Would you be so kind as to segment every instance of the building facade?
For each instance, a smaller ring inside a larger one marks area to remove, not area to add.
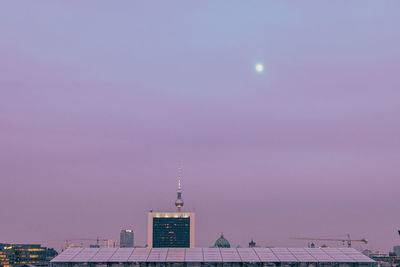
[[[43,247],[38,244],[10,244],[0,243],[0,265],[5,267],[19,265],[28,264],[32,264],[38,266],[48,266],[50,260],[54,258],[58,254],[55,250],[51,248]]]
[[[134,247],[134,233],[132,229],[124,229],[126,230],[121,230],[120,237],[120,246],[121,248],[125,248]]]
[[[191,212],[150,212],[148,215],[148,247],[161,248],[173,247],[178,248],[195,248],[195,213]]]

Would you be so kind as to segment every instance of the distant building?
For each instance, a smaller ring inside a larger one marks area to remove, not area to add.
[[[195,244],[195,213],[191,212],[182,212],[181,209],[185,203],[182,198],[181,183],[181,169],[178,176],[178,187],[177,198],[175,205],[179,211],[175,212],[154,212],[151,210],[148,215],[148,247],[153,248],[194,248]]]
[[[150,212],[148,216],[148,247],[159,248],[167,247],[188,248],[194,248],[194,221],[195,215],[194,213],[178,212]]]
[[[118,246],[118,242],[114,240],[105,240],[104,245],[105,248],[117,248]]]
[[[400,257],[400,246],[394,246],[393,249],[394,254],[395,253],[397,257]]]
[[[121,230],[120,237],[120,247],[123,248],[134,247],[134,234],[133,230],[129,229],[124,229],[126,230]]]
[[[253,241],[253,238],[249,243],[249,248],[251,248],[256,247],[256,242]]]
[[[400,260],[398,256],[392,255],[395,253],[389,253],[389,255],[381,251],[377,251],[369,254],[369,257],[379,263],[380,266],[395,266],[400,265]]]
[[[228,240],[224,237],[223,233],[221,233],[220,237],[216,240],[213,247],[216,248],[230,248],[231,246]]]
[[[28,264],[32,264],[38,266],[48,266],[51,259],[52,259],[59,254],[52,248],[42,247],[38,244],[10,244],[0,243],[0,266],[12,266]]]

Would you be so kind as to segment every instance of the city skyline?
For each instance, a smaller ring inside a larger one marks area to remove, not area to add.
[[[305,247],[307,242],[288,239],[298,236],[345,238],[348,233],[355,238],[367,238],[370,242],[362,248],[389,250],[399,243],[400,215],[398,211],[400,180],[400,104],[400,63],[399,1],[328,2],[306,1],[300,3],[266,2],[243,3],[239,1],[221,2],[188,2],[160,3],[156,6],[143,2],[120,1],[112,3],[100,0],[79,2],[45,0],[40,3],[5,1],[0,4],[0,201],[4,205],[0,229],[1,243],[34,243],[58,249],[70,238],[106,238],[118,240],[121,229],[135,229],[135,245],[146,245],[147,217],[149,210],[175,210],[177,163],[182,159],[184,168],[182,184],[185,203],[182,212],[196,212],[196,247],[210,247],[223,231],[232,246],[245,245],[252,239],[260,246]]]

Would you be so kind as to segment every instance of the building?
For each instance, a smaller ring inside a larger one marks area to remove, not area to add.
[[[389,253],[389,255],[383,252],[379,251],[368,254],[370,255],[368,256],[375,261],[381,266],[385,266],[387,265],[392,266],[396,266],[400,264],[400,258],[399,258],[396,256]]]
[[[256,247],[256,241],[255,243],[253,239],[252,238],[248,245],[250,247],[248,248],[252,248]]]
[[[165,248],[169,247],[182,248],[195,248],[195,212],[182,212],[181,210],[184,204],[182,197],[181,182],[181,170],[180,168],[178,178],[178,184],[177,199],[174,204],[178,208],[177,212],[154,212],[151,210],[148,215],[148,247],[153,248]]]
[[[217,240],[216,240],[213,247],[216,248],[229,248],[231,247],[229,242],[224,236],[222,232],[220,236]]]
[[[27,264],[32,264],[38,266],[48,266],[50,260],[54,258],[58,254],[53,248],[42,247],[38,244],[10,244],[0,243],[0,266],[11,266]]]
[[[243,248],[113,248],[69,248],[51,261],[51,267],[106,266],[165,267],[223,267],[227,266],[232,267],[282,267],[286,266],[297,267],[376,267],[378,263],[352,248]]]
[[[393,249],[394,254],[395,253],[397,257],[400,257],[400,246],[394,246]]]
[[[191,248],[195,247],[194,240],[194,225],[195,215],[194,213],[180,212],[150,212],[148,218],[148,247],[160,248],[164,247]]]
[[[120,237],[120,247],[123,248],[134,247],[134,234],[133,230],[129,229],[124,229],[126,230],[121,230]]]
[[[106,239],[102,240],[101,246],[99,242],[95,244],[91,244],[90,243],[89,248],[102,248],[100,247],[107,248],[117,248],[118,246],[118,242],[110,239]],[[80,247],[83,247],[81,244]]]
[[[114,240],[108,239],[110,240],[106,240],[104,243],[104,247],[107,248],[117,248],[118,246],[118,242]]]

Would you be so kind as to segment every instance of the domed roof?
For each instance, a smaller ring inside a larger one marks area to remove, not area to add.
[[[220,238],[217,239],[214,245],[214,247],[223,248],[229,248],[231,247],[229,242],[228,240],[224,238],[223,234],[222,232]]]

